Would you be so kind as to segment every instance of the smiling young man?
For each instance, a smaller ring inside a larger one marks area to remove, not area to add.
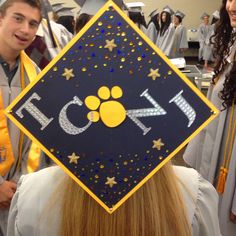
[[[16,184],[19,178],[26,170],[30,142],[11,121],[7,120],[3,111],[35,76],[39,71],[36,65],[21,51],[28,47],[31,43],[33,41],[42,18],[41,13],[41,5],[40,0],[0,0],[0,235],[6,235],[7,217],[10,203],[16,189]]]

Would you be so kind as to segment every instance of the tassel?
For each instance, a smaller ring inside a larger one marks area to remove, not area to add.
[[[223,194],[225,189],[225,185],[228,171],[226,168],[222,167],[220,169],[219,179],[218,180],[217,187],[216,189],[219,194]]]

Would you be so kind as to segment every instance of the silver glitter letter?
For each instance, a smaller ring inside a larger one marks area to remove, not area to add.
[[[48,119],[32,102],[31,104],[31,100],[35,99],[39,101],[41,98],[37,93],[33,93],[28,99],[16,112],[16,113],[20,118],[24,118],[24,114],[23,116],[22,111],[24,109],[28,111],[34,118],[35,119],[42,125],[41,130],[45,129],[53,119],[53,118]]]
[[[140,97],[144,97],[155,107],[153,108],[147,108],[141,109],[127,110],[126,113],[129,118],[140,128],[143,130],[143,135],[146,135],[151,129],[151,127],[147,128],[141,121],[136,118],[139,117],[143,117],[158,116],[167,114],[167,112],[154,100],[148,92],[148,89],[146,89],[140,96]]]
[[[182,89],[177,95],[168,102],[170,103],[174,102],[187,117],[189,121],[188,126],[189,128],[192,125],[195,120],[196,116],[196,112],[195,111],[191,106],[185,99],[182,95],[183,91]]]
[[[89,121],[87,125],[81,128],[79,128],[73,125],[69,120],[66,113],[67,113],[67,110],[70,105],[75,104],[82,107],[83,103],[77,96],[75,96],[72,101],[71,101],[64,106],[59,115],[59,123],[62,129],[67,133],[73,135],[77,135],[85,131],[86,130],[91,126],[92,122],[93,121]]]

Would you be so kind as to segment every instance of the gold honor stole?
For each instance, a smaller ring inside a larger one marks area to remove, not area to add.
[[[7,126],[7,121],[6,117],[4,113],[4,107],[1,89],[0,91],[0,172],[1,176],[3,176],[7,173],[11,166],[14,162],[14,157],[10,140],[10,138]]]
[[[7,121],[6,117],[4,113],[4,106],[1,91],[0,92],[0,147],[0,173],[3,177],[10,169],[15,160],[14,157],[10,139],[10,137],[7,125]],[[20,56],[20,74],[22,91],[25,87],[24,68],[31,83],[35,78],[36,78],[37,74],[36,70],[29,57],[25,53],[24,51],[21,51]],[[36,144],[32,142],[31,147],[29,153],[27,164],[27,169],[29,173],[34,171],[39,167],[40,149]],[[23,144],[24,136],[22,132],[20,133],[19,152],[19,158],[17,166],[17,169],[19,169],[21,165]]]

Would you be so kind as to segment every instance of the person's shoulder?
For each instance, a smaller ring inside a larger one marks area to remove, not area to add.
[[[216,232],[218,232],[218,226],[217,216],[218,199],[218,195],[213,185],[206,180],[194,169],[180,166],[174,166],[174,170],[177,178],[179,179],[180,187],[183,197],[184,203],[188,212],[189,220],[196,228],[203,227],[207,227],[207,224],[203,222],[212,222],[215,224]],[[218,233],[213,235],[219,235]],[[214,228],[212,226],[211,230]],[[209,235],[211,234],[206,234]]]
[[[196,194],[198,190],[200,182],[199,179],[200,175],[199,174],[196,170],[192,168],[188,168],[183,166],[174,166],[174,171],[176,175],[180,181],[182,183],[188,188],[192,189],[192,191]]]
[[[190,174],[198,175],[198,173],[195,169],[182,166],[178,166],[174,165],[173,167],[175,174],[181,177],[183,175],[192,175]]]
[[[18,184],[20,189],[25,189],[25,190],[29,189],[34,188],[40,191],[41,188],[45,188],[51,184],[53,183],[54,184],[58,182],[64,174],[60,167],[56,166],[52,166],[52,167],[45,168],[36,172],[25,175],[21,177]]]
[[[54,167],[49,167],[36,172],[25,175],[23,175],[20,179],[18,183],[17,191],[18,199],[17,198],[18,203],[18,207],[21,212],[28,211],[27,208],[28,210],[27,204],[21,204],[21,202],[28,202],[28,206],[35,203],[39,201],[44,205],[50,198],[54,192],[59,186],[62,182],[66,174],[57,166],[52,166]]]
[[[55,166],[53,167],[46,168],[36,172],[21,176],[19,183],[18,184],[17,190],[13,198],[9,215],[9,221],[11,224],[11,231],[13,224],[18,234],[16,235],[53,235],[51,234],[47,234],[48,226],[41,222],[41,215],[46,214],[49,208],[48,207],[52,201],[58,202],[54,198],[58,196],[58,199],[60,199],[60,194],[57,192],[62,189],[60,184],[63,183],[63,178],[65,175],[59,167]],[[58,222],[58,212],[54,217],[55,222]],[[55,225],[51,223],[50,229],[55,229]],[[37,227],[34,225],[38,225]]]

